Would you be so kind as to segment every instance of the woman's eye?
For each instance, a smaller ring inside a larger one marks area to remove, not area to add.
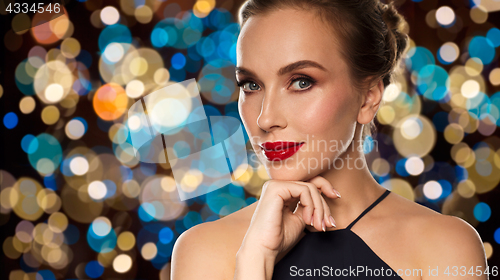
[[[303,77],[299,77],[292,81],[292,85],[296,84],[295,89],[297,91],[304,91],[309,89],[314,85],[315,81],[308,78]],[[250,81],[240,81],[242,82],[237,82],[237,84],[243,91],[248,92],[256,91],[260,90],[260,88],[258,84],[254,82]]]
[[[299,89],[303,89],[308,88],[311,84],[311,82],[306,79],[298,79],[291,85],[296,84],[297,84]]]
[[[252,91],[257,90],[259,89],[257,84],[253,82],[244,82],[246,83],[242,83],[241,87],[242,85],[245,91],[247,89]]]

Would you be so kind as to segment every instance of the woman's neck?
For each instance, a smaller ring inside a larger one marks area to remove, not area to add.
[[[378,184],[371,174],[365,161],[364,153],[350,147],[341,156],[337,158],[333,166],[319,175],[325,178],[332,184],[333,188],[339,191],[342,198],[332,199],[323,195],[330,208],[332,215],[336,222],[338,229],[345,228],[364,210],[380,196],[386,189]]]

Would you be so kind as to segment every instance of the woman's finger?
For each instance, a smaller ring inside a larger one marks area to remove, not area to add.
[[[287,184],[285,187],[278,188],[274,187],[274,191],[278,191],[278,195],[287,203],[294,198],[298,198],[302,207],[304,207],[303,211],[300,213],[302,220],[306,223],[311,223],[311,218],[314,212],[314,208],[318,207],[311,194],[311,190],[308,186],[297,184]]]
[[[291,201],[285,203],[285,205],[291,212],[295,212],[296,209],[300,202],[300,199],[298,198],[297,198],[290,200]]]
[[[317,176],[307,181],[311,183],[312,183],[318,187],[321,191],[323,193],[329,197],[332,198],[339,198],[341,197],[340,193],[336,190],[334,188],[328,180],[321,176]]]
[[[322,202],[324,206],[325,212],[324,218],[325,224],[326,225],[327,225],[330,227],[336,227],[335,221],[334,220],[332,216],[331,217],[331,212],[329,207],[327,203],[326,202],[322,196]]]
[[[310,188],[311,194],[314,204],[314,211],[312,219],[313,221],[311,225],[311,226],[315,227],[319,232],[321,230],[325,231],[325,230],[322,225],[324,213],[325,209],[322,201],[323,199],[319,191],[318,187],[311,183],[298,181],[295,183],[306,186]]]

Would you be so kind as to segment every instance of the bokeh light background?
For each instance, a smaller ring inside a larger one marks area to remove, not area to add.
[[[236,182],[218,190],[186,201],[179,201],[170,164],[143,163],[134,158],[126,117],[128,108],[141,97],[170,84],[196,77],[207,116],[239,116],[237,109],[238,89],[234,79],[235,49],[239,28],[235,16],[242,1],[188,0],[177,1],[81,0],[66,3],[63,15],[47,23],[16,33],[11,27],[23,24],[33,26],[38,19],[21,14],[2,15],[2,77],[0,86],[2,155],[0,175],[1,190],[0,213],[2,256],[1,279],[169,279],[171,253],[175,241],[182,232],[200,223],[216,220],[257,201],[262,185],[268,178],[262,166],[249,159],[250,165],[237,167],[246,172]],[[500,63],[500,2],[491,0],[415,1],[408,0],[395,2],[410,25],[411,45],[403,67],[395,82],[386,88],[383,104],[377,116],[378,133],[365,142],[365,151],[372,174],[383,186],[407,198],[442,213],[461,217],[475,227],[481,236],[490,266],[500,264],[500,192],[497,186],[500,181]],[[195,186],[203,172],[194,169],[192,182]],[[378,152],[371,144],[373,140],[378,140]],[[186,149],[182,142],[175,149]]]

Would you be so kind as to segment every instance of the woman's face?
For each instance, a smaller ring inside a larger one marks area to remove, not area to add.
[[[321,173],[332,165],[334,160],[349,147],[355,132],[360,104],[348,75],[348,67],[341,57],[331,32],[310,12],[285,9],[262,16],[251,16],[241,30],[237,44],[237,57],[236,80],[240,84],[239,109],[240,115],[252,145],[260,161],[264,164],[271,179],[284,180],[307,180]],[[272,161],[267,158],[260,144],[278,141],[305,142],[293,156],[281,161]],[[336,163],[336,168],[342,167]]]

